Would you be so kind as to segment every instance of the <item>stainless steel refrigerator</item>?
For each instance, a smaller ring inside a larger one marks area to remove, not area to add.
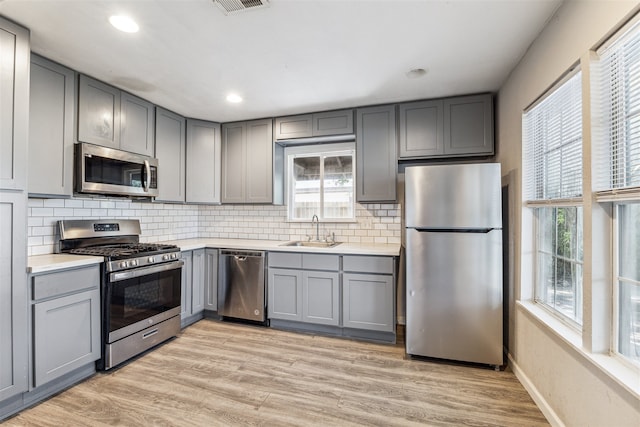
[[[503,364],[503,332],[501,181],[500,165],[493,163],[478,164],[417,166],[405,167],[406,284],[406,354],[499,366]]]

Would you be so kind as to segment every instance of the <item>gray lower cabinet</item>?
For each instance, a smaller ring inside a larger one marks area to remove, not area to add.
[[[155,131],[155,156],[159,161],[158,177],[158,189],[159,193],[155,200],[161,202],[185,202],[186,160],[186,118],[156,106]]]
[[[154,154],[154,106],[149,102],[120,90],[107,84],[84,75],[80,75],[79,80],[78,105],[78,140],[80,141],[150,156]]]
[[[76,369],[92,363],[100,358],[101,353],[100,344],[101,339],[100,308],[100,272],[98,264],[93,266],[31,276],[33,364],[32,387],[37,388]]]
[[[211,311],[218,311],[217,305],[218,271],[218,261],[219,253],[217,249],[205,249],[204,274],[204,310]]]
[[[186,124],[186,203],[216,204],[220,202],[221,183],[220,185],[221,153],[220,124],[206,121],[187,119]]]
[[[356,153],[357,158],[356,165],[357,183],[356,198],[357,202],[367,202],[396,201],[397,197],[396,190],[397,161],[396,114],[395,105],[373,107],[357,109]]]
[[[354,134],[353,109],[343,110],[331,111],[309,114],[276,118],[274,121],[274,136],[276,140],[282,140],[300,138]]]
[[[490,155],[494,154],[493,119],[493,103],[491,94],[474,95],[399,104],[399,133],[400,159],[414,159]]]
[[[182,270],[181,297],[181,325],[183,328],[202,318],[205,305],[205,288],[204,284],[205,274],[205,249],[198,249],[191,251],[185,251],[181,252],[181,258],[184,262]]]
[[[363,329],[385,332],[395,332],[395,314],[394,257],[362,256],[344,256],[343,258],[343,300],[342,304],[343,326],[348,328]]]
[[[73,154],[74,138],[73,134],[75,99],[75,72],[67,68],[36,55],[32,54],[31,59],[29,131],[28,192],[32,194],[59,197],[70,197],[73,192]]]
[[[313,271],[303,271],[302,278],[302,321],[310,323],[338,326],[340,322],[340,278],[338,272]]]
[[[268,268],[268,317],[271,319],[278,319],[298,321],[302,321],[302,271],[286,269]]]
[[[272,139],[272,120],[256,120],[254,121],[222,124],[222,192],[221,199],[222,203],[271,203],[273,199],[273,159],[274,147]]]

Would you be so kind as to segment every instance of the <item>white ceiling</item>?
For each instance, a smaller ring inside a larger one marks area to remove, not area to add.
[[[497,91],[532,42],[559,6],[562,0],[385,0],[271,0],[269,7],[227,16],[210,0],[147,0],[125,1],[71,0],[0,0],[0,13],[30,29],[32,50],[46,57],[121,88],[187,117],[224,122],[349,107],[490,91]],[[135,34],[122,33],[111,27],[107,19],[114,14],[129,14],[139,23],[140,31]],[[429,71],[422,78],[408,79],[406,73],[417,66]],[[229,92],[236,92],[245,99],[241,104],[229,104],[224,99]]]

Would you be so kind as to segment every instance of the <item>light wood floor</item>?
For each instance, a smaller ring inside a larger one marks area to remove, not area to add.
[[[405,359],[402,344],[393,346],[279,331],[270,329],[203,320],[183,330],[179,337],[118,369],[97,375],[6,421],[6,426],[101,426],[108,425],[131,426],[225,426],[248,425],[272,426],[329,425],[405,426],[409,425],[502,426],[535,426],[548,425],[544,417],[512,373],[479,368]]]

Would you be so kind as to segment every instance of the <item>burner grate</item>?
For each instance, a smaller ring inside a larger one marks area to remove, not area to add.
[[[112,257],[118,257],[133,256],[142,253],[146,253],[176,249],[178,249],[176,245],[143,243],[128,243],[124,244],[86,247],[71,249],[65,252],[73,254]]]

